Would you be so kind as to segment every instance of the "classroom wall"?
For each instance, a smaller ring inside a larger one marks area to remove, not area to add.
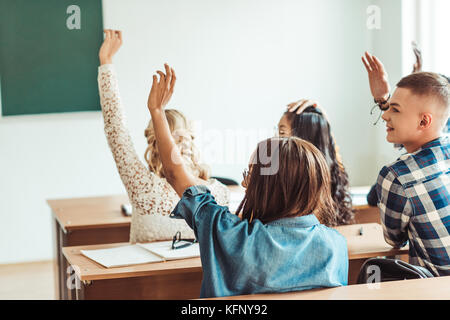
[[[417,39],[412,39],[408,37],[403,38],[405,31],[402,27],[402,7],[402,1],[382,0],[373,0],[372,4],[381,8],[381,22],[380,29],[375,32],[370,32],[371,41],[373,48],[372,52],[382,61],[388,73],[392,94],[395,89],[396,83],[404,76],[411,73],[414,60],[410,42]],[[393,162],[404,152],[404,149],[400,150],[393,148],[393,144],[386,142],[386,129],[385,124],[380,120],[377,126],[373,126],[375,131],[374,142],[377,146],[377,151],[375,155],[375,167],[379,171],[383,166]],[[403,71],[402,63],[404,59],[410,60],[409,68]]]
[[[300,1],[296,0],[267,1],[245,0],[183,0],[137,1],[104,0],[104,27],[123,29],[124,44],[115,60],[128,126],[136,148],[142,159],[146,144],[143,133],[149,119],[146,103],[153,72],[167,61],[176,69],[178,81],[170,107],[177,107],[196,122],[199,136],[203,137],[198,143],[205,160],[210,164],[214,175],[228,176],[240,181],[242,172],[257,141],[271,135],[287,103],[305,97],[317,99],[326,109],[353,186],[368,185],[374,181],[380,166],[380,149],[390,152],[382,137],[384,133],[370,125],[371,100],[366,74],[360,59],[364,51],[372,48],[383,56],[395,80],[398,76],[398,53],[391,49],[381,40],[384,35],[389,37],[389,44],[394,45],[399,34],[388,29],[391,22],[386,21],[386,29],[368,30],[366,26],[367,8],[373,1],[345,0]],[[9,117],[0,119],[0,263],[51,259],[53,247],[50,210],[44,200],[52,198],[95,196],[125,193],[104,136],[101,112],[76,113]],[[401,5],[382,0],[382,5],[397,14]]]

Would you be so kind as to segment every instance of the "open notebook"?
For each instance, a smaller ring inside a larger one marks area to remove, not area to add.
[[[171,249],[172,241],[160,241],[162,242],[143,243],[139,243],[132,245],[127,245],[113,248],[89,250],[80,250],[81,254],[107,268],[128,266],[148,263],[182,259],[196,257],[200,256],[199,246],[198,242],[185,248],[176,249],[176,250]]]

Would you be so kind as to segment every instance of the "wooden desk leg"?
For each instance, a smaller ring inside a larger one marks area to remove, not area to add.
[[[69,298],[69,290],[67,286],[67,280],[69,276],[68,272],[69,270],[68,269],[69,265],[65,257],[62,252],[62,248],[68,245],[68,236],[61,228],[60,230],[60,234],[61,242],[60,240],[61,245],[60,250],[61,254],[60,263],[61,270],[60,271],[61,275],[62,297],[63,300],[68,300]]]
[[[77,280],[80,284],[79,288],[77,288],[74,290],[75,294],[73,298],[75,300],[85,300],[85,284],[82,282],[80,280],[77,276],[76,278],[76,282]]]
[[[67,278],[66,283],[67,299],[70,300],[76,300],[77,298],[77,290],[80,289],[81,285],[80,281],[75,272],[76,266],[69,265],[68,261],[64,258],[65,262],[64,262],[67,267]]]
[[[61,258],[62,256],[60,238],[60,229],[59,224],[54,217],[52,222],[53,226],[52,230],[53,236],[52,234],[54,246],[53,254],[54,260],[54,272],[55,294],[55,299],[58,300],[62,299],[63,294],[62,293],[62,285],[61,280],[62,282],[61,265]]]
[[[55,245],[54,250],[55,262],[54,266],[55,288],[55,299],[62,300],[67,300],[68,296],[66,283],[67,275],[66,276],[67,269],[67,265],[66,260],[62,252],[62,247],[66,246],[67,241],[67,237],[65,233],[61,227],[56,219],[54,217],[54,227],[53,229],[55,233],[54,236],[54,243]]]

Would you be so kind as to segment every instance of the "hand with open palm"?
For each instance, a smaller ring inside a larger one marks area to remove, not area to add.
[[[382,63],[375,56],[371,55],[366,51],[364,56],[362,58],[363,63],[368,73],[369,81],[370,88],[372,95],[376,101],[384,101],[388,99],[390,90],[390,86],[388,80],[388,75]]]
[[[118,51],[122,44],[122,32],[119,30],[113,30],[108,29],[104,30],[105,38],[100,48],[99,53],[99,59],[101,65],[106,64],[112,64],[112,59],[116,52]]]
[[[157,76],[153,74],[153,81],[151,89],[149,94],[148,101],[148,107],[149,111],[156,110],[163,110],[169,101],[174,91],[174,87],[176,82],[176,77],[174,69],[165,64],[164,66],[166,73],[164,73],[161,71],[156,71],[160,76],[159,81]]]

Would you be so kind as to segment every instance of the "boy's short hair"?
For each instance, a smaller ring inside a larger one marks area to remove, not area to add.
[[[410,89],[412,93],[421,96],[426,95],[435,97],[439,101],[443,104],[447,110],[449,106],[449,96],[450,86],[448,80],[444,77],[436,73],[430,72],[417,72],[404,77],[397,83],[397,88],[405,88]]]

